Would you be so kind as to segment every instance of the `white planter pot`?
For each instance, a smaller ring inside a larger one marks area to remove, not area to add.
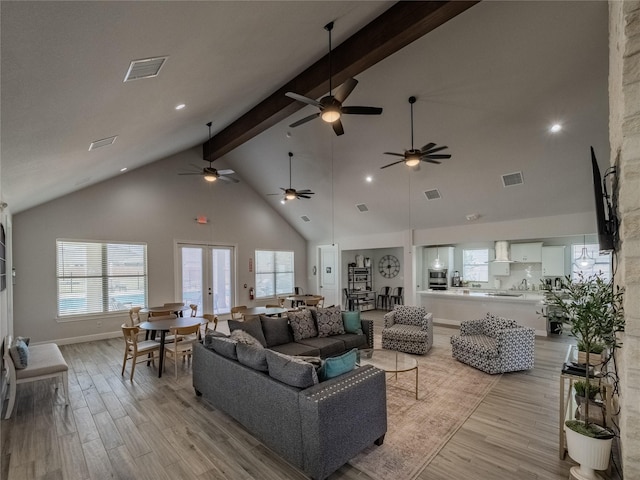
[[[571,474],[578,480],[594,480],[603,479],[593,470],[604,470],[608,467],[609,463],[612,441],[614,439],[599,439],[588,437],[565,427],[567,446],[569,456],[575,461],[580,464],[580,467],[571,467]]]

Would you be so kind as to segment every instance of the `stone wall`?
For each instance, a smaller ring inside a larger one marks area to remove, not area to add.
[[[621,412],[620,416],[622,461],[625,478],[640,479],[640,180],[640,0],[627,1],[609,1],[610,34],[610,69],[609,84],[611,164],[617,166],[617,176],[619,187],[617,194],[618,212],[621,221],[620,230],[620,247],[617,257],[617,282],[626,288],[625,303],[626,330],[622,340],[623,346],[619,353],[620,396]]]

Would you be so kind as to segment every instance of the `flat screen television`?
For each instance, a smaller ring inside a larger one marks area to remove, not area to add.
[[[593,147],[591,147],[591,160],[592,164],[594,192],[599,248],[601,253],[613,251],[615,246],[615,239],[617,227],[617,222],[613,216],[608,200],[603,193],[603,183]],[[605,204],[607,207],[607,213],[605,213]]]

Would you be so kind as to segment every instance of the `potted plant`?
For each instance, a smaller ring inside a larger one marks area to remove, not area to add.
[[[605,345],[602,343],[595,343],[589,347],[589,351],[591,363],[587,361],[587,348],[582,340],[578,340],[577,343],[578,354],[577,359],[578,363],[584,364],[595,365],[602,363],[602,355],[605,349]]]
[[[589,406],[589,422],[604,426],[604,420],[602,400],[597,397],[601,393],[601,389],[599,385],[591,384],[589,386],[587,395],[587,387],[585,381],[575,381],[573,385],[575,392],[575,399],[577,406],[575,417],[576,419],[581,420],[585,418],[585,405],[588,400]]]
[[[623,297],[625,291],[597,274],[586,278],[580,275],[579,281],[573,282],[567,276],[563,294],[551,291],[547,298],[547,304],[561,313],[565,325],[569,326],[571,334],[580,341],[586,353],[585,362],[588,366],[585,370],[584,391],[590,392],[592,370],[589,366],[591,352],[595,345],[602,344],[609,357],[614,355],[615,350],[621,346],[616,335],[624,330]],[[568,454],[581,466],[571,468],[572,475],[578,479],[596,479],[600,478],[594,471],[608,468],[612,440],[615,434],[612,430],[593,424],[589,419],[589,402],[584,403],[584,420],[572,420],[565,422]]]

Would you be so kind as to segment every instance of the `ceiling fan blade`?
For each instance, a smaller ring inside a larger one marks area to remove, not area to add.
[[[429,150],[436,146],[436,144],[432,142],[429,143],[425,145],[421,148],[421,152],[424,152]]]
[[[396,156],[403,157],[405,157],[405,154],[396,153],[392,152],[384,152],[384,154]]]
[[[313,114],[303,118],[289,125],[292,129],[316,118],[320,115],[320,112]]]
[[[355,106],[343,106],[340,111],[344,114],[372,115],[379,115],[382,113],[383,109],[379,107]]]
[[[448,146],[440,146],[442,147],[433,148],[429,150],[421,150],[421,153],[422,155],[435,153],[444,149],[448,148]]]
[[[422,161],[424,161],[428,163],[439,164],[443,163],[441,162],[436,160],[432,160],[423,158]]]
[[[224,182],[231,183],[239,183],[239,180],[229,176],[219,176],[218,179]]]
[[[308,189],[303,189],[305,190],[298,190],[296,191],[300,194],[314,194],[314,192],[313,192]]]
[[[235,171],[230,169],[226,169],[222,170],[218,170],[218,173],[221,175],[230,175],[235,173]]]
[[[283,194],[280,193],[269,193],[265,195],[269,196],[273,196],[277,195],[279,196]]]
[[[382,167],[380,168],[382,169],[392,166],[396,164],[403,163],[404,161],[405,160],[400,160],[389,164]]]
[[[302,199],[300,198],[308,199],[312,198],[306,195],[297,195],[297,198]]]
[[[426,159],[447,159],[451,158],[451,155],[449,154],[438,154],[430,155],[432,154],[428,154],[426,155],[422,155],[421,158]]]
[[[341,103],[347,98],[354,89],[359,82],[353,78],[348,78],[344,83],[335,89],[334,99]]]
[[[332,127],[337,136],[343,135],[344,133],[344,129],[340,119],[339,119],[332,123]]]
[[[285,95],[286,96],[293,99],[310,105],[315,106],[319,108],[323,108],[322,104],[315,100],[292,92],[286,92]]]

